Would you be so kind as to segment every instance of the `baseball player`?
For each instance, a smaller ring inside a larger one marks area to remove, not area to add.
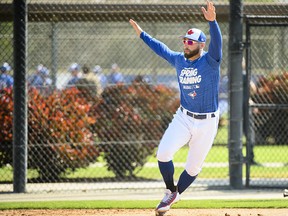
[[[140,38],[158,55],[170,63],[176,70],[180,92],[180,106],[173,117],[160,142],[157,153],[157,157],[159,168],[167,189],[164,197],[156,208],[156,215],[162,215],[170,209],[171,205],[179,201],[181,195],[193,182],[201,170],[204,161],[211,147],[217,131],[219,118],[218,102],[220,71],[220,64],[222,57],[222,35],[216,19],[215,7],[211,1],[207,1],[207,9],[203,7],[201,9],[205,18],[209,24],[211,37],[208,51],[204,51],[206,36],[201,30],[194,28],[189,29],[182,38],[183,46],[183,52],[178,52],[170,50],[165,44],[152,37],[142,29],[134,20],[130,19],[130,23]],[[185,169],[182,173],[176,186],[174,184],[174,166],[172,160],[175,153],[186,144],[190,147],[189,148]]]

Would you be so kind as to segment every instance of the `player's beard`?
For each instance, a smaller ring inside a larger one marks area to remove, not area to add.
[[[188,53],[184,52],[184,57],[188,59],[189,59],[199,54],[200,52],[200,48],[199,45],[196,49],[191,51],[190,49]]]

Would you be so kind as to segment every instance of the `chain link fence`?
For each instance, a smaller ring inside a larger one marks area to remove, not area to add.
[[[288,55],[286,42],[288,28],[287,17],[250,17],[248,16],[246,20],[246,36],[247,48],[246,52],[247,62],[247,83],[251,84],[247,86],[249,93],[247,96],[248,114],[248,146],[247,150],[248,164],[247,182],[251,185],[258,185],[281,186],[287,184],[286,179],[288,160],[285,154],[288,142],[287,130],[288,114],[288,100],[287,96],[288,84],[287,80],[288,76],[287,65]],[[261,173],[261,169],[274,174],[268,179]],[[269,149],[269,151],[264,150]]]
[[[202,29],[208,36],[209,44],[209,28],[200,9],[204,1],[167,1],[163,0],[153,1],[124,0],[118,1],[101,0],[95,1],[87,1],[62,0],[58,1],[30,0],[28,3],[27,68],[28,104],[28,179],[27,192],[56,191],[114,189],[132,188],[137,189],[158,188],[163,186],[155,155],[159,140],[179,105],[178,84],[174,69],[162,59],[156,57],[136,36],[128,21],[130,17],[138,22],[144,30],[168,45],[171,49],[181,51],[182,45],[179,36],[192,26]],[[228,153],[228,126],[229,116],[228,85],[228,49],[229,5],[228,1],[215,1],[217,17],[223,36],[223,61],[221,67],[220,97],[219,104],[221,116],[218,133],[213,146],[206,160],[201,173],[193,186],[201,188],[229,186]],[[1,88],[1,103],[0,107],[2,128],[0,134],[0,191],[12,191],[13,172],[12,159],[13,85],[9,86],[4,82]],[[273,145],[275,152],[279,157],[267,159],[261,152],[271,152],[270,145],[255,145],[256,161],[265,165],[256,168],[260,174],[254,176],[269,181],[275,178],[287,178],[287,158],[284,154],[288,144],[283,141],[280,145]],[[7,63],[6,75],[13,75],[13,30],[12,1],[1,0],[0,5],[0,45],[1,49],[0,58],[1,64]],[[254,0],[244,4],[244,14],[267,15],[287,15],[287,1],[270,1],[268,5]],[[279,63],[270,64],[261,47],[271,38],[264,38],[265,42],[255,46],[255,57],[251,60],[252,64],[260,62],[270,69],[268,75]],[[182,172],[187,154],[187,148],[183,148],[174,156],[176,180]],[[282,52],[274,53],[272,58],[283,53],[287,56],[287,49],[272,41],[267,44],[267,48],[282,48]],[[287,135],[287,127],[282,129],[282,125],[270,123],[270,128]],[[287,26],[276,39],[285,41]],[[266,158],[271,164],[280,162],[282,167],[265,166]],[[263,33],[276,30],[270,25]],[[267,118],[267,114],[255,116],[259,119]],[[284,63],[278,73],[287,70]],[[276,176],[271,175],[275,170],[281,170]],[[286,184],[283,180],[280,185]],[[282,62],[286,62],[284,56]]]

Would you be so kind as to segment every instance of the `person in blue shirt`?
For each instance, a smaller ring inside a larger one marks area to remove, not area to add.
[[[11,66],[6,62],[4,62],[2,66],[0,68],[1,75],[0,76],[0,89],[6,88],[10,88],[13,87],[14,80],[12,76],[7,73],[10,71],[11,71]]]
[[[70,72],[72,77],[70,79],[67,84],[67,87],[70,87],[75,86],[81,77],[82,76],[80,72],[81,67],[80,66],[78,63],[72,63],[71,66],[70,66],[68,71]]]
[[[48,68],[41,64],[37,66],[35,74],[31,75],[28,79],[28,86],[31,87],[35,87],[41,89],[43,87],[51,86],[52,82],[51,78],[49,78],[49,72]]]
[[[117,84],[122,83],[124,82],[124,78],[122,73],[120,71],[120,66],[119,68],[118,64],[114,63],[111,66],[111,71],[108,77],[108,80],[110,84]]]
[[[102,68],[100,65],[96,65],[93,69],[94,74],[95,74],[98,78],[100,82],[102,90],[103,89],[107,86],[107,77],[105,75],[104,73],[103,75]]]
[[[180,93],[180,106],[173,117],[160,142],[157,152],[157,158],[160,172],[166,185],[166,190],[165,195],[156,208],[156,215],[161,215],[170,209],[171,205],[179,201],[181,195],[194,181],[201,170],[205,159],[212,145],[217,132],[219,119],[218,101],[220,72],[220,65],[222,57],[222,35],[218,24],[216,20],[216,13],[215,8],[212,2],[207,1],[207,8],[201,7],[202,12],[210,27],[210,41],[208,51],[204,51],[206,43],[206,35],[200,29],[194,28],[189,29],[182,38],[183,48],[182,52],[173,51],[163,43],[151,36],[140,27],[134,20],[130,19],[130,23],[139,38],[159,56],[166,60],[172,66],[176,69]],[[174,183],[174,167],[172,159],[174,155],[179,149],[187,144],[189,148],[185,169],[180,176],[177,186]]]

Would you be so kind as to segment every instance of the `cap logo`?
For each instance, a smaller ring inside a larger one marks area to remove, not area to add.
[[[189,30],[188,30],[187,34],[189,35],[194,34],[193,30],[191,29]]]

